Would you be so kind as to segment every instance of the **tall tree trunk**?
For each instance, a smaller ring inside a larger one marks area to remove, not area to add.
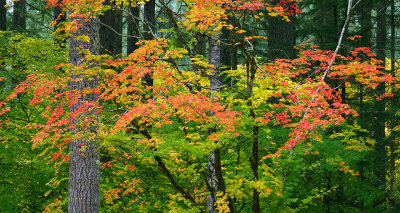
[[[294,29],[295,31],[294,20],[295,16],[289,16],[290,22],[285,21],[279,16],[277,17],[269,16],[267,17],[268,25],[268,60],[273,60],[279,58],[293,59],[295,56],[295,49],[294,51],[295,42]],[[279,0],[274,0],[272,4],[276,4],[280,2]]]
[[[372,47],[372,17],[371,12],[372,14],[372,9],[371,4],[372,4],[371,0],[365,0],[360,3],[361,4],[359,8],[361,9],[361,30],[360,35],[362,36],[361,41],[361,46],[368,47]]]
[[[337,1],[326,0],[322,0],[322,2],[315,5],[317,11],[316,22],[320,27],[317,33],[317,42],[321,49],[328,50],[334,50],[337,44],[338,36],[337,38],[338,32],[338,26]]]
[[[253,178],[255,182],[259,181],[259,126],[253,123],[252,130],[252,153],[250,159],[250,164],[253,174]],[[250,98],[252,97],[253,88],[254,84],[255,76],[257,68],[255,66],[253,59],[248,58],[246,63],[247,93],[247,105],[249,108],[249,112],[252,119],[254,120],[256,117],[255,110],[254,112],[252,101]],[[261,211],[260,206],[259,193],[257,189],[253,189],[253,195],[252,210],[254,213],[258,213]]]
[[[215,97],[214,92],[218,92],[221,85],[221,81],[224,84],[228,84],[230,80],[228,79],[224,79],[224,76],[221,76],[221,71],[224,69],[231,69],[232,62],[231,59],[231,49],[228,47],[220,45],[217,40],[221,40],[227,43],[230,43],[230,35],[229,30],[223,29],[221,35],[214,36],[210,43],[209,59],[211,64],[215,67],[215,71],[213,75],[210,79],[211,100]],[[216,193],[220,191],[225,194],[226,186],[223,177],[221,158],[221,148],[213,149],[208,157],[208,183],[210,187],[210,194],[207,200],[207,206],[208,212],[216,212],[215,207],[216,197]],[[230,197],[228,197],[230,212],[234,212],[234,206],[233,202]],[[214,128],[210,129],[210,134],[218,130]],[[204,44],[200,44],[200,52],[204,52],[202,45]],[[221,70],[220,65],[222,64],[223,68]]]
[[[56,24],[54,26],[54,31],[55,31],[59,28],[60,28],[62,23],[66,21],[66,14],[63,12],[61,7],[57,6],[55,6],[53,15],[54,20],[56,20]],[[65,32],[64,31],[60,31],[55,37],[56,42],[57,42],[61,45],[65,45],[66,41],[66,40],[64,37]],[[59,0],[59,3],[61,3],[61,0]]]
[[[208,158],[208,175],[207,179],[210,193],[207,197],[207,201],[206,212],[211,213],[216,213],[215,205],[216,199],[216,195],[218,191],[218,185],[217,170],[216,166],[217,162],[216,160],[220,158],[219,156],[215,156],[221,153],[216,150],[212,150]],[[215,92],[217,92],[220,85],[219,80],[219,73],[218,71],[221,59],[221,50],[219,45],[217,42],[220,36],[214,36],[210,42],[209,59],[210,62],[215,68],[214,76],[210,78],[210,82],[211,98],[213,98]],[[210,133],[217,131],[215,129],[210,129]]]
[[[89,134],[94,134],[97,129],[97,126],[84,127],[79,124],[82,120],[88,116],[95,117],[93,110],[91,110],[72,121],[76,126],[74,130],[72,130],[74,135],[79,134],[83,136],[71,142],[69,147],[70,151],[69,172],[69,181],[68,212],[73,213],[80,213],[84,212],[93,213],[99,212],[100,200],[100,166],[99,143],[94,139],[87,139],[83,137]],[[95,44],[98,40],[98,27],[96,19],[88,21],[77,20],[82,25],[73,36],[70,42],[70,62],[76,66],[81,66],[84,61],[84,56],[79,53],[81,48],[87,49],[93,54],[98,54],[98,49]],[[71,75],[71,81],[70,85],[72,92],[76,94],[88,88],[94,88],[97,84],[96,76],[84,76],[80,73],[75,73]],[[90,93],[78,98],[78,103],[71,107],[71,112],[75,111],[85,102],[93,102],[97,100],[97,94]],[[90,42],[75,40],[76,36],[89,36]]]
[[[114,29],[117,33],[114,32],[114,36],[113,53],[115,55],[120,55],[122,52],[122,35],[121,37],[123,30],[123,20],[122,11],[121,9],[123,5],[122,5],[118,7],[120,8],[115,8],[115,16]]]
[[[155,33],[156,28],[155,13],[155,0],[149,0],[144,6],[144,31],[145,29],[144,38],[146,40],[150,40],[154,38],[153,33]],[[143,79],[146,85],[151,86],[153,86],[153,77],[152,73],[148,73],[150,74],[146,74]]]
[[[25,0],[19,0],[14,2],[13,18],[13,22],[12,29],[19,32],[24,32],[26,29],[26,7]]]
[[[145,40],[149,40],[153,39],[153,33],[155,33],[156,26],[155,15],[155,0],[148,0],[144,6],[144,23],[144,29],[145,33],[144,34],[144,38]]]
[[[107,54],[115,56],[121,53],[122,49],[122,36],[121,38],[122,30],[122,19],[121,10],[116,6],[114,2],[110,0],[106,0],[103,4],[110,6],[111,8],[103,13],[99,18],[101,23],[99,31],[100,41],[101,46],[100,51],[101,54]]]
[[[385,141],[385,103],[382,101],[376,101],[374,107],[374,133],[373,138],[375,139],[374,154],[374,167],[375,165],[374,173],[378,179],[377,186],[380,189],[385,190],[386,186],[386,167],[385,165],[387,157],[386,158]],[[386,13],[386,5],[378,4],[378,14],[382,14],[377,22],[376,37],[376,49],[377,59],[385,61],[386,55],[385,51],[386,49],[387,36],[386,29],[387,31],[386,22],[387,18]],[[378,85],[376,89],[376,94],[381,97],[385,90],[385,83],[383,82]],[[381,204],[385,201],[385,197],[381,195],[375,203],[377,205]]]
[[[361,28],[360,35],[362,36],[360,46],[363,47],[368,47],[372,48],[372,12],[371,1],[369,0],[365,0],[360,3],[361,21],[360,19],[361,24]],[[360,113],[359,119],[358,119],[361,126],[361,127],[366,128],[365,124],[367,119],[366,118],[368,117],[365,112],[366,110],[364,104],[364,96],[365,94],[364,87],[361,83],[360,85],[359,106],[359,115]]]
[[[221,45],[220,48],[220,62],[223,66],[224,68],[219,70],[220,72],[225,70],[229,70],[232,69],[232,60],[231,62],[232,56],[232,52],[230,47],[223,45]],[[231,41],[230,35],[230,31],[226,29],[222,29],[222,33],[220,38],[221,40],[222,41],[229,44]],[[231,80],[225,73],[224,73],[219,76],[222,83],[225,84],[229,85]]]
[[[130,12],[132,16],[128,16],[128,23],[127,36],[128,34],[127,43],[127,54],[129,54],[133,52],[134,50],[138,48],[136,44],[139,40],[139,23],[137,19],[135,18],[139,18],[140,15],[139,6],[134,6],[136,7],[130,7]]]
[[[390,125],[391,129],[390,142],[390,175],[389,198],[389,212],[394,212],[395,200],[393,196],[394,194],[395,176],[396,172],[395,170],[397,153],[396,155],[395,150],[397,149],[396,142],[396,134],[393,130],[398,123],[396,120],[396,111],[397,111],[396,107],[398,99],[397,96],[397,91],[395,91],[395,85],[393,82],[391,85],[392,94],[395,96],[392,99],[390,111],[391,111],[391,118]],[[396,64],[395,57],[395,18],[395,4],[394,0],[391,0],[391,12],[390,16],[391,38],[391,73],[392,77],[396,77],[395,72],[395,62]]]
[[[360,11],[360,16],[361,30],[359,34],[362,36],[360,46],[363,47],[368,47],[372,48],[372,5],[370,0],[365,0],[360,3],[359,7]],[[359,112],[358,121],[359,125],[363,128],[366,129],[368,125],[368,121],[372,117],[366,112],[367,110],[364,102],[365,100],[364,96],[368,94],[365,90],[369,89],[365,87],[360,82],[359,86],[360,88],[358,97],[359,97],[358,105],[359,109],[358,114]],[[360,173],[359,177],[361,182],[365,181],[366,175],[366,171],[368,171],[370,167],[368,165],[367,160],[361,159],[358,166]],[[364,201],[362,199],[360,202],[360,210],[365,211],[364,205]]]
[[[13,15],[12,26],[12,30],[19,32],[25,32],[26,30],[26,7],[25,0],[19,0],[14,2]],[[26,63],[20,59],[15,60],[11,65],[13,70],[12,76],[13,74],[14,76],[11,81],[11,85],[10,86],[12,87],[16,85],[21,81],[22,81],[23,75],[19,75],[16,73],[23,73],[26,69]]]
[[[0,30],[5,31],[7,30],[7,20],[6,16],[7,10],[6,6],[7,4],[6,0],[0,0]]]

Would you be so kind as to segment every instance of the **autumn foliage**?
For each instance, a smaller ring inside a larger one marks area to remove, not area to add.
[[[66,71],[69,75],[78,73],[82,78],[95,77],[98,81],[98,87],[77,91],[69,89],[70,76],[58,77],[46,74],[29,74],[0,105],[0,115],[5,116],[13,110],[6,104],[20,96],[29,97],[29,108],[39,109],[39,119],[20,128],[35,131],[31,138],[31,149],[48,149],[51,161],[60,167],[69,161],[68,144],[73,140],[81,137],[99,140],[107,155],[116,155],[101,164],[104,173],[113,172],[108,185],[103,186],[104,201],[118,209],[116,199],[127,203],[123,210],[146,209],[146,205],[156,207],[160,204],[140,199],[140,195],[150,184],[137,175],[141,169],[151,169],[136,165],[144,162],[155,166],[158,162],[157,157],[164,160],[166,165],[176,177],[177,182],[186,182],[186,191],[192,194],[194,202],[185,201],[188,197],[171,187],[156,190],[165,191],[171,203],[163,204],[176,211],[188,207],[200,210],[208,189],[201,177],[205,168],[205,160],[211,149],[224,148],[228,154],[233,152],[241,141],[250,140],[254,135],[251,127],[256,126],[264,131],[260,151],[261,179],[255,182],[246,172],[252,167],[245,158],[236,165],[233,158],[252,157],[247,149],[244,154],[232,154],[224,160],[226,190],[219,194],[217,205],[221,212],[225,211],[229,202],[250,200],[252,189],[258,190],[262,198],[268,199],[272,196],[281,197],[284,184],[276,176],[267,162],[278,161],[282,154],[293,152],[297,147],[325,137],[323,131],[344,125],[347,120],[356,119],[358,112],[343,101],[338,88],[362,85],[366,88],[376,88],[381,82],[394,83],[396,79],[382,71],[382,61],[377,60],[369,48],[356,48],[346,53],[336,55],[332,67],[328,68],[334,54],[309,44],[299,45],[296,59],[279,59],[271,61],[258,57],[251,47],[266,37],[256,32],[247,32],[244,26],[246,19],[257,20],[263,15],[278,16],[289,21],[288,15],[300,14],[295,1],[282,0],[278,5],[267,1],[185,0],[186,11],[174,20],[180,24],[174,30],[189,37],[199,33],[212,38],[226,30],[235,38],[231,43],[238,46],[243,58],[237,68],[217,69],[202,56],[192,54],[192,46],[175,46],[174,41],[182,38],[163,38],[155,37],[151,40],[138,42],[139,47],[129,55],[113,58],[107,55],[93,55],[84,49],[80,52],[85,55],[85,61],[81,67],[75,67],[68,63],[59,64],[53,69]],[[60,5],[65,12],[71,11],[62,30],[72,34],[78,27],[76,19],[90,20],[106,10],[101,1],[48,1],[47,7]],[[221,81],[219,91],[210,91],[210,80],[218,72],[230,81]],[[99,96],[96,102],[84,101],[75,112],[69,109],[89,93]],[[97,131],[73,135],[72,130],[78,127],[93,126],[97,126]],[[273,129],[284,129],[284,142],[277,142],[269,132]],[[351,171],[341,162],[333,162],[342,171]],[[153,85],[145,84],[143,78],[151,73]],[[303,156],[319,154],[310,146]],[[141,2],[117,2],[121,4],[135,4],[140,7]],[[83,42],[94,42],[85,37],[79,37]],[[79,117],[85,117],[78,122],[72,122]],[[125,200],[130,195],[137,198]]]

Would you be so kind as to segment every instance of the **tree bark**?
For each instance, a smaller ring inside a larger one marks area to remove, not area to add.
[[[153,35],[155,28],[156,23],[155,20],[155,0],[149,0],[144,6],[144,14],[145,18],[144,29],[145,33],[144,34],[144,38],[145,40],[149,40],[153,39]]]
[[[12,30],[14,30],[20,32],[24,32],[26,29],[26,5],[24,0],[19,0],[14,2],[13,15],[13,21]]]
[[[208,157],[208,175],[207,179],[210,193],[207,197],[207,201],[206,212],[209,213],[215,213],[217,212],[214,205],[217,199],[216,195],[218,191],[218,180],[216,170],[217,172],[216,164],[216,160],[220,157],[215,155],[221,154],[213,149]],[[210,78],[210,82],[211,100],[214,95],[213,93],[218,91],[220,85],[219,80],[219,74],[218,69],[220,64],[221,58],[221,50],[219,45],[216,41],[219,39],[219,35],[212,37],[214,38],[210,41],[209,62],[214,66],[215,70],[214,75]],[[210,129],[210,133],[217,131],[215,129]]]
[[[289,22],[282,20],[282,17],[278,16],[279,17],[268,16],[267,19],[269,28],[268,35],[268,60],[273,60],[278,58],[293,59],[295,56],[295,52],[294,48],[295,44],[295,40],[294,31],[295,27],[293,22],[295,17],[293,16],[289,16],[291,21]],[[275,0],[272,4],[276,4],[280,2],[279,0]]]
[[[384,101],[376,101],[374,107],[374,133],[373,138],[375,139],[374,154],[374,174],[378,179],[376,186],[380,189],[386,189],[386,166],[385,166],[387,158],[386,155],[387,155],[385,147],[386,147],[385,140],[385,105]],[[386,49],[387,37],[386,29],[387,31],[386,22],[387,18],[386,13],[386,5],[378,4],[378,14],[382,14],[377,22],[376,37],[376,49],[377,59],[385,61],[386,55],[385,51]],[[377,87],[375,91],[378,96],[382,96],[385,91],[385,83],[381,82]],[[378,199],[375,203],[375,205],[381,204],[385,201],[385,197],[382,196],[377,198]]]
[[[259,179],[259,126],[253,124],[252,129],[252,154],[249,160],[250,160],[250,164],[253,174],[253,178],[256,183]],[[256,70],[252,64],[251,66],[249,62],[247,65],[247,96],[249,99],[252,95],[253,85],[254,83]],[[261,209],[260,208],[259,191],[258,193],[257,189],[253,189],[253,200],[252,209],[253,213],[260,213]],[[252,100],[247,99],[247,104],[250,110],[250,115],[254,121],[255,117],[256,119],[256,115],[253,108]]]
[[[338,38],[337,37],[338,33],[337,8],[337,1],[324,0],[320,3],[316,3],[316,22],[320,27],[317,33],[317,42],[321,49],[328,50],[333,50],[336,46]]]
[[[122,30],[122,17],[121,10],[116,7],[115,3],[109,0],[105,0],[104,4],[110,6],[111,8],[103,13],[99,18],[101,23],[99,31],[100,41],[101,46],[100,53],[103,54],[107,54],[115,56],[122,52],[122,36],[121,38]]]
[[[134,50],[138,48],[139,47],[135,44],[139,41],[139,23],[137,19],[134,18],[139,18],[140,15],[139,6],[135,6],[137,7],[130,7],[130,12],[133,17],[128,16],[128,21],[127,36],[128,34],[127,43],[127,54],[129,54],[133,52]]]
[[[392,130],[399,124],[396,120],[396,113],[397,109],[395,107],[398,100],[397,95],[395,89],[395,84],[392,82],[391,87],[392,93],[394,96],[391,101],[391,118],[390,125],[391,129],[390,142],[390,175],[389,198],[389,212],[394,212],[395,204],[395,200],[393,196],[394,195],[394,191],[396,168],[396,161],[397,155],[395,151],[397,149],[396,138],[396,133]],[[395,62],[396,64],[395,57],[395,28],[395,4],[394,0],[391,0],[391,12],[390,16],[391,38],[391,73],[392,77],[396,77],[395,72]]]
[[[97,129],[96,126],[82,127],[79,123],[89,116],[95,117],[95,113],[91,110],[72,121],[76,126],[73,130],[73,135],[81,134],[81,138],[75,139],[69,145],[70,152],[69,169],[69,181],[68,212],[73,213],[80,213],[84,212],[93,213],[99,212],[100,200],[100,166],[99,143],[94,139],[87,139],[83,137],[89,134],[94,134]],[[79,48],[88,49],[93,54],[98,54],[98,49],[95,45],[98,39],[98,29],[96,19],[85,22],[78,20],[81,26],[70,41],[70,62],[76,66],[81,66],[84,61],[84,57]],[[71,76],[71,81],[70,85],[72,92],[76,94],[84,89],[96,87],[97,81],[95,76],[84,76],[80,73],[73,73]],[[74,105],[70,110],[72,112],[76,111],[84,102],[95,102],[97,99],[97,94],[90,93],[78,98],[78,103]],[[89,36],[90,42],[75,40],[76,36]]]
[[[7,11],[6,4],[7,4],[6,0],[0,0],[0,30],[5,31],[7,30],[7,20],[6,15]]]
[[[150,40],[154,39],[154,36],[153,36],[155,28],[156,23],[155,20],[155,0],[149,0],[144,6],[144,31],[145,29],[144,38],[146,40]],[[150,74],[146,74],[143,79],[146,86],[153,86],[153,77],[152,73],[148,73]]]
[[[362,36],[361,41],[361,46],[368,47],[372,47],[372,17],[371,12],[372,14],[371,1],[369,0],[365,0],[360,3],[361,4],[359,8],[361,9],[361,30],[360,35]]]
[[[113,50],[113,54],[116,55],[116,56],[121,54],[122,52],[122,35],[121,37],[123,30],[123,20],[121,8],[124,5],[121,5],[120,8],[115,8],[115,17],[114,28],[117,33],[114,32],[114,42],[113,46],[114,46]]]

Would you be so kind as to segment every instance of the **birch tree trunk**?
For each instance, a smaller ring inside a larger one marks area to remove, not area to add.
[[[95,116],[93,110],[81,115],[76,119],[72,121],[77,127],[72,131],[74,135],[81,134],[81,138],[76,139],[70,143],[69,182],[68,212],[73,213],[92,213],[99,212],[100,202],[100,198],[99,194],[100,188],[100,166],[99,143],[94,139],[90,139],[83,137],[89,134],[95,134],[96,126],[82,127],[79,123],[86,117],[91,116]],[[73,36],[88,36],[91,42],[79,41],[72,38],[70,42],[70,62],[76,66],[80,66],[84,61],[84,55],[80,53],[80,48],[89,50],[93,54],[97,54],[98,50],[95,44],[98,39],[98,27],[95,19],[85,22],[80,22],[81,26]],[[71,81],[70,86],[72,91],[76,94],[87,88],[94,88],[97,84],[96,76],[83,76],[82,73],[75,73],[71,75]],[[74,113],[85,101],[92,102],[97,100],[97,94],[90,93],[78,98],[78,102],[70,110]]]
[[[216,194],[218,190],[218,184],[216,170],[216,151],[213,149],[208,157],[208,175],[207,179],[209,187],[210,193],[207,197],[207,203],[206,212],[213,213],[217,212],[214,205],[216,201]],[[215,68],[214,76],[210,78],[210,83],[211,99],[213,98],[214,92],[218,91],[219,86],[218,75],[218,70],[221,58],[220,53],[220,47],[216,42],[219,38],[219,36],[214,36],[210,43],[210,51],[209,58],[210,62]],[[211,129],[210,134],[215,130],[216,129]]]

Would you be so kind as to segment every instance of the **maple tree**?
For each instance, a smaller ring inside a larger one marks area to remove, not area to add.
[[[323,170],[337,178],[356,179],[359,173],[355,168],[365,152],[371,149],[372,139],[361,136],[363,131],[354,121],[358,113],[350,103],[345,103],[333,82],[344,82],[344,87],[353,88],[376,89],[383,83],[395,84],[398,79],[384,71],[382,63],[368,47],[353,48],[347,53],[338,53],[355,4],[348,0],[347,16],[335,51],[322,50],[308,42],[298,46],[296,58],[268,60],[256,52],[257,45],[267,39],[266,35],[246,25],[261,26],[267,15],[290,21],[290,16],[300,13],[295,0],[267,1],[186,0],[181,2],[182,10],[160,0],[160,5],[171,25],[172,35],[163,37],[163,30],[155,28],[155,21],[150,12],[146,15],[140,5],[145,4],[144,10],[154,11],[150,3],[115,1],[110,6],[99,1],[50,1],[45,7],[56,6],[68,15],[65,23],[58,23],[57,30],[70,37],[70,62],[53,60],[46,68],[66,73],[56,75],[50,71],[39,73],[34,68],[0,103],[0,116],[7,118],[20,111],[35,112],[35,118],[19,123],[7,120],[0,125],[4,129],[16,127],[30,132],[29,137],[32,150],[45,150],[46,160],[55,165],[54,171],[62,173],[69,163],[69,181],[68,212],[98,212],[103,204],[110,211],[153,211],[234,212],[247,211],[260,212],[268,208],[282,211],[306,209],[322,196],[326,200],[337,187],[330,185],[331,176],[327,188],[307,188],[303,192],[295,186],[301,184],[297,175],[314,172],[313,178],[318,179]],[[98,54],[99,41],[96,21],[98,15],[104,15],[112,6],[126,5],[137,7],[143,14],[144,36],[127,55]],[[59,210],[66,203],[55,197],[54,202],[48,204],[45,211]],[[197,45],[205,39],[210,40],[208,61]],[[379,99],[391,97],[394,93],[385,93],[372,98]],[[20,110],[11,106],[21,101],[21,96],[25,103]],[[13,138],[7,135],[0,139],[7,145]],[[240,53],[239,59],[233,64],[233,52]],[[349,43],[360,38],[357,34],[348,38]],[[341,154],[334,153],[330,147],[340,150]],[[9,79],[1,78],[5,85]],[[61,182],[54,180],[56,188]],[[223,55],[225,50],[230,56]]]

